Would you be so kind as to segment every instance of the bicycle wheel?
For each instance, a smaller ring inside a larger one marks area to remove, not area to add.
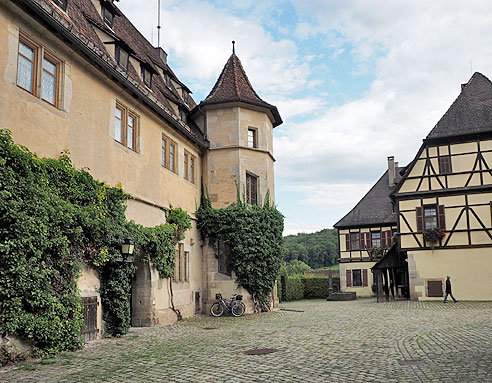
[[[236,302],[232,308],[232,310],[231,311],[233,316],[239,317],[243,315],[245,311],[245,306],[242,302],[238,303]]]
[[[223,306],[218,302],[215,302],[211,307],[210,311],[212,316],[216,317],[220,317],[223,314],[224,310]]]

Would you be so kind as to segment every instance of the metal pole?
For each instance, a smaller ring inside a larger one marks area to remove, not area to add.
[[[157,35],[158,41],[158,42],[157,46],[160,47],[160,31],[161,27],[160,22],[160,0],[158,0],[158,23],[157,27],[158,31],[158,37]]]

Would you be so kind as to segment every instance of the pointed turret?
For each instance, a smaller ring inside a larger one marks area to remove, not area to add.
[[[462,91],[444,115],[434,127],[427,137],[427,139],[432,139],[475,133],[487,132],[492,131],[492,83],[489,79],[479,72],[475,72],[468,83],[462,85]]]
[[[233,50],[233,53],[228,60],[223,69],[215,85],[210,93],[205,100],[200,103],[200,107],[216,104],[239,102],[267,109],[270,111],[273,119],[272,123],[274,127],[281,124],[282,120],[276,107],[266,102],[260,98],[253,88],[242,66],[241,62]]]

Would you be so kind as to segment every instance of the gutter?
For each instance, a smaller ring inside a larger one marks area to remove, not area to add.
[[[144,106],[148,108],[175,128],[177,132],[197,145],[202,149],[207,149],[210,143],[203,138],[194,135],[185,128],[183,123],[178,122],[167,109],[165,106],[160,106],[155,98],[142,90],[133,82],[129,80],[126,72],[120,71],[111,65],[109,61],[98,55],[93,49],[93,43],[82,35],[77,36],[73,26],[67,22],[65,26],[63,22],[63,18],[56,19],[56,12],[49,6],[43,7],[37,0],[10,0],[21,8],[22,4],[38,17],[38,21],[42,21],[56,33],[58,33],[59,37],[73,49],[77,50],[88,58],[90,63],[115,82],[121,83],[130,95],[140,100]]]

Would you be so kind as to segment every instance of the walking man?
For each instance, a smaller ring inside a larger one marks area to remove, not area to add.
[[[448,295],[450,295],[454,302],[455,304],[457,301],[453,295],[452,292],[451,285],[450,276],[447,276],[446,285],[446,287],[444,301],[442,302],[447,303],[447,299]]]

